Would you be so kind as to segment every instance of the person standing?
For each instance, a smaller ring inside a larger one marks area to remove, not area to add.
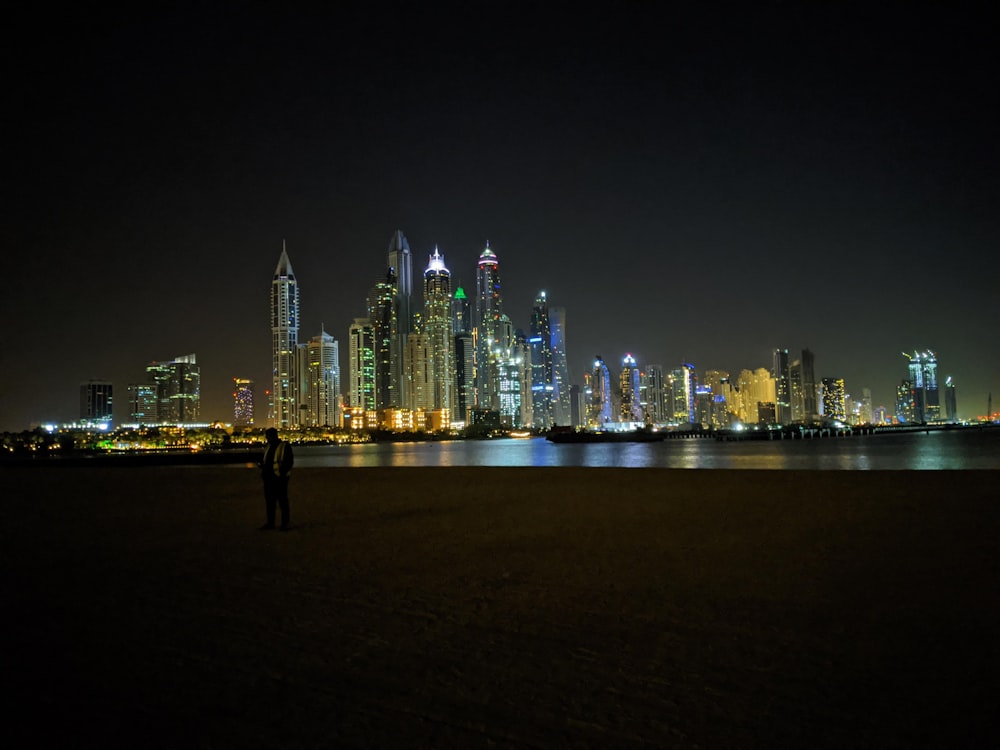
[[[275,528],[275,520],[276,504],[281,510],[281,531],[287,531],[290,526],[290,511],[288,495],[288,485],[290,472],[294,461],[292,449],[289,442],[280,440],[276,428],[269,428],[264,432],[267,444],[260,464],[264,490],[267,522],[259,529],[263,530]]]

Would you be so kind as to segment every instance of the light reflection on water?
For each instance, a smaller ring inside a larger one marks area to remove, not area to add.
[[[296,446],[296,466],[303,467],[531,466],[646,467],[704,469],[904,470],[979,469],[1000,469],[1000,430],[969,430],[962,430],[806,440],[722,442],[711,439],[675,439],[659,443],[553,444],[541,438],[482,441],[455,441],[333,446]]]

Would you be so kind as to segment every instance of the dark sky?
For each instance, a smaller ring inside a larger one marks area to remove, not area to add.
[[[0,374],[0,430],[77,417],[79,382],[102,377],[115,382],[118,419],[127,418],[125,384],[141,379],[146,363],[195,352],[202,367],[203,418],[231,420],[231,377],[253,377],[263,391],[270,371],[269,284],[284,239],[302,291],[302,340],[326,328],[346,346],[347,329],[383,268],[389,236],[400,228],[410,240],[419,274],[437,244],[456,282],[474,290],[474,265],[487,239],[500,258],[505,311],[523,328],[538,290],[567,310],[567,343],[574,382],[599,352],[615,367],[629,351],[643,364],[693,362],[699,370],[769,367],[773,347],[814,351],[818,377],[844,377],[852,395],[868,386],[876,403],[892,407],[894,387],[906,374],[902,350],[935,349],[943,376],[954,376],[962,416],[983,415],[990,390],[1000,398],[1000,311],[995,254],[1000,244],[1000,170],[997,29],[978,9],[926,11],[764,4],[735,15],[727,8],[632,13],[628,4],[565,12],[509,3],[336,12],[258,16],[241,7],[172,9],[144,16],[91,12],[30,18],[9,30],[3,243],[7,250]]]

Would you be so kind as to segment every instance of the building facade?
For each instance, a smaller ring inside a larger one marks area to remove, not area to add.
[[[271,294],[271,319],[273,379],[269,402],[269,421],[271,425],[280,429],[295,428],[298,423],[297,385],[296,380],[300,301],[299,288],[283,242],[282,251],[272,279]]]

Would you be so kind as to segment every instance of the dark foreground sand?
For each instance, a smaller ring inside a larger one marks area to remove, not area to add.
[[[990,747],[998,744],[998,637],[1000,633],[997,472],[802,472],[579,469],[302,469],[291,485],[295,528],[287,534],[256,531],[263,515],[256,473],[249,468],[7,469],[1,471],[7,515],[2,526],[4,679],[16,697],[6,699],[5,746],[218,748],[383,746],[496,747]]]

